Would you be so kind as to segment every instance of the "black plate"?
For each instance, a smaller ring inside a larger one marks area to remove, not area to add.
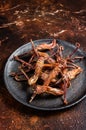
[[[11,71],[17,71],[18,62],[12,60],[13,56],[25,53],[26,52],[31,49],[31,47],[30,43],[28,43],[20,47],[14,52],[13,53],[9,58],[6,64],[4,72],[4,77],[7,88],[10,93],[16,100],[25,105],[28,107],[40,110],[60,110],[71,107],[72,106],[78,103],[83,99],[86,97],[86,60],[84,59],[79,62],[76,63],[83,68],[83,72],[76,77],[71,83],[71,87],[67,90],[67,99],[69,103],[68,105],[64,105],[62,100],[61,97],[47,96],[49,97],[43,96],[38,96],[30,103],[28,102],[28,98],[29,92],[27,88],[28,88],[24,83],[16,82],[13,78],[9,76]],[[71,53],[71,52],[75,47],[75,46],[67,42],[61,40],[57,40],[57,42],[63,46],[64,46],[64,56],[66,56]],[[37,40],[33,42],[37,45],[44,42],[49,43],[53,40],[51,39],[40,39],[42,40]],[[80,56],[85,55],[85,53],[83,51],[79,50],[74,54]]]

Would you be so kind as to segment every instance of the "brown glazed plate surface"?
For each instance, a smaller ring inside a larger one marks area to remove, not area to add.
[[[86,97],[86,58],[85,58],[79,62],[75,63],[78,65],[82,67],[83,68],[83,72],[77,76],[74,80],[71,81],[71,87],[68,88],[67,92],[67,96],[68,104],[66,105],[64,105],[61,97],[51,96],[53,95],[36,96],[36,98],[30,103],[29,104],[29,99],[31,95],[30,91],[26,83],[18,82],[17,82],[10,76],[10,72],[15,72],[19,70],[17,70],[18,64],[19,63],[13,60],[13,56],[25,53],[26,52],[31,49],[31,45],[32,44],[28,43],[24,45],[23,45],[13,52],[9,58],[8,58],[4,71],[4,78],[6,86],[10,94],[18,101],[24,105],[26,105],[28,107],[38,110],[43,110],[47,111],[60,110],[65,109],[71,107],[75,105],[81,101]],[[74,45],[68,42],[57,39],[58,44],[64,46],[64,50],[63,55],[66,56],[72,52],[72,51],[75,47]],[[50,43],[53,39],[42,39],[34,41],[35,45],[37,45],[46,42],[46,43]],[[86,56],[85,52],[79,49],[75,54],[75,56]]]

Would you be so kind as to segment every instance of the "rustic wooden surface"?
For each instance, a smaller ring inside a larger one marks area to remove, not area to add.
[[[43,38],[58,38],[72,43],[79,42],[80,42],[81,46],[81,50],[82,49],[86,51],[86,1],[84,0],[77,1],[73,0],[67,1],[69,0],[23,0],[19,1],[15,0],[1,0],[0,3],[0,130],[54,130],[86,130],[86,99],[85,99],[81,102],[75,106],[69,109],[63,111],[51,112],[42,112],[34,111],[31,109],[24,106],[15,100],[8,92],[4,83],[3,77],[3,73],[6,61],[13,51],[15,50],[22,45],[28,43],[31,38],[35,40]]]

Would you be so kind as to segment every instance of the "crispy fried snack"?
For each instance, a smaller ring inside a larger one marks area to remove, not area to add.
[[[45,93],[51,94],[57,96],[63,96],[63,101],[66,105],[68,103],[66,97],[67,89],[71,84],[71,80],[75,78],[76,76],[82,72],[82,68],[74,63],[77,59],[83,59],[83,57],[76,57],[72,58],[73,54],[77,51],[80,46],[79,42],[78,44],[77,42],[76,47],[70,55],[65,58],[64,57],[63,55],[64,47],[59,45],[58,42],[57,44],[55,38],[50,44],[44,43],[37,46],[35,46],[33,41],[31,40],[32,49],[28,52],[21,55],[14,56],[14,60],[15,60],[20,63],[19,68],[18,66],[19,72],[11,72],[11,74],[10,74],[15,80],[19,82],[23,81],[27,81],[28,85],[28,86],[32,88],[33,92],[32,96],[29,102],[32,102],[36,95],[39,95]],[[25,60],[26,55],[28,55],[28,61]],[[39,81],[41,81],[41,85],[40,83]]]

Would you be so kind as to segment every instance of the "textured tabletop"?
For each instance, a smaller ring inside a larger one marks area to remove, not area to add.
[[[78,41],[81,45],[81,49],[85,51],[86,51],[86,1],[84,0],[80,0],[76,2],[75,0],[69,0],[71,1],[65,0],[23,0],[19,1],[15,0],[1,0],[0,3],[0,130],[54,130],[85,130],[86,128],[86,99],[85,99],[81,102],[75,106],[68,109],[62,111],[50,112],[44,112],[33,110],[24,106],[15,100],[9,93],[4,82],[3,75],[5,64],[8,58],[12,53],[14,51],[20,46],[25,44],[30,41],[30,39],[36,40],[40,39],[51,38],[55,38],[63,40],[70,42],[74,44]]]

